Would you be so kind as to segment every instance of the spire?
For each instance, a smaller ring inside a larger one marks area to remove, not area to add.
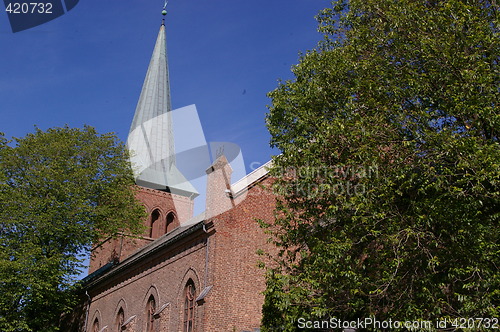
[[[145,187],[173,192],[189,196],[198,195],[196,190],[177,169],[175,162],[175,153],[169,75],[167,58],[165,24],[162,22],[144,82],[130,130],[127,144],[131,154],[131,161],[135,172],[137,184]]]

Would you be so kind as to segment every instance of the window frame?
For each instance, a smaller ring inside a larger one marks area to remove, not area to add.
[[[155,238],[159,234],[155,234],[157,233],[158,224],[161,218],[161,213],[160,209],[156,208],[151,212],[150,218],[150,222],[149,237],[151,238]]]
[[[153,332],[155,327],[155,318],[154,316],[156,312],[156,301],[153,295],[150,295],[147,302],[146,307],[146,332]]]
[[[171,231],[175,228],[176,214],[172,211],[171,211],[166,215],[165,220],[165,233],[167,233]]]
[[[196,288],[194,283],[192,279],[189,279],[184,289],[184,311],[183,328],[183,332],[193,332],[195,328],[195,322],[196,292]]]
[[[122,331],[123,324],[125,323],[125,316],[124,311],[122,307],[120,307],[117,314],[115,323],[116,325],[116,329],[118,332]]]
[[[96,317],[94,320],[92,327],[92,332],[99,332],[100,330],[100,323],[98,318]]]

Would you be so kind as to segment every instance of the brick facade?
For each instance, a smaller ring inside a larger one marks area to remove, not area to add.
[[[257,255],[257,249],[263,249],[269,252],[273,249],[267,241],[267,237],[257,223],[257,219],[272,220],[274,208],[274,196],[260,186],[269,185],[270,180],[266,178],[261,180],[246,192],[245,199],[231,209],[213,218],[214,227],[216,231],[213,242],[213,255],[212,274],[214,287],[211,291],[211,300],[210,313],[207,318],[207,323],[202,331],[252,331],[260,326],[262,305],[264,300],[262,293],[265,288],[264,270],[258,267],[258,263],[264,258]]]
[[[173,230],[192,217],[194,205],[193,200],[189,197],[169,193],[143,187],[139,187],[137,197],[144,205],[149,217],[145,220],[146,232],[141,236],[136,236],[132,237],[126,234],[119,234],[114,238],[111,237],[104,240],[93,248],[89,271],[91,273],[112,261],[121,261],[130,255],[139,248],[141,248],[163,235],[168,231]]]
[[[90,275],[87,281],[87,292],[91,299],[86,320],[87,331],[92,331],[93,324],[97,321],[98,331],[146,331],[148,300],[153,296],[155,305],[152,331],[184,331],[186,308],[186,284],[193,281],[196,299],[194,306],[194,331],[253,331],[259,328],[263,301],[262,292],[265,288],[264,271],[257,266],[261,257],[256,254],[258,249],[273,250],[256,219],[273,220],[274,196],[264,188],[271,180],[264,171],[261,176],[250,178],[249,183],[239,187],[237,193],[231,185],[231,169],[225,157],[220,157],[207,171],[207,201],[205,214],[192,218],[185,217],[192,211],[192,201],[184,197],[174,197],[170,194],[150,189],[140,190],[139,197],[150,214],[158,208],[163,221],[170,211],[179,216],[177,226],[155,239],[147,235],[134,241],[124,236],[116,239],[109,239],[95,248],[91,266],[94,275]],[[123,310],[123,324],[118,322],[119,310]],[[105,265],[114,254],[114,265]],[[159,229],[167,230],[165,225],[160,225]],[[116,256],[117,248],[121,248],[120,254]],[[174,200],[175,209],[171,209]]]

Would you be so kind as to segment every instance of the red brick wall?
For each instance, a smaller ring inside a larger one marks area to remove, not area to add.
[[[260,186],[270,186],[270,179],[264,179],[263,181],[249,189],[244,200],[229,211],[213,218],[214,227],[216,231],[213,241],[213,261],[211,265],[214,285],[210,295],[210,306],[206,306],[208,311],[206,331],[250,331],[259,327],[262,315],[261,311],[264,298],[262,293],[265,289],[265,271],[257,266],[259,261],[265,259],[257,254],[257,250],[262,249],[269,252],[275,250],[267,241],[268,237],[259,226],[256,219],[272,220],[275,203],[274,196]]]
[[[221,156],[214,162],[212,166],[207,169],[206,209],[205,213],[206,219],[220,214],[231,209],[234,205],[229,193],[231,180],[232,169],[225,156]]]
[[[160,228],[165,230],[165,219],[169,211],[172,211],[176,214],[178,222],[183,223],[192,217],[194,204],[193,205],[193,200],[188,197],[178,195],[151,189],[141,187],[137,197],[144,204],[149,215],[156,209],[159,209],[161,213],[160,219],[161,223]]]
[[[141,248],[154,240],[150,238],[134,237],[120,234],[115,238],[109,238],[97,245],[92,249],[89,270],[89,274],[95,271],[101,267],[112,261],[118,262],[121,261],[140,248]]]
[[[128,327],[130,331],[144,331],[146,323],[146,304],[151,294],[155,297],[157,311],[164,308],[156,317],[157,331],[182,331],[184,299],[183,289],[190,278],[195,284],[197,294],[203,290],[206,261],[206,235],[202,230],[188,241],[183,241],[154,257],[149,258],[123,273],[107,281],[103,282],[89,290],[92,301],[89,311],[89,325],[93,322],[96,316],[100,317],[100,327],[108,325],[108,331],[116,330],[115,321],[120,308],[124,309],[125,321],[131,317],[136,316]],[[196,331],[209,331],[202,328],[205,304],[196,307],[195,325],[200,329]]]

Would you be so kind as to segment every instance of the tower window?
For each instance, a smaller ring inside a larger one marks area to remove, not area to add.
[[[160,217],[160,211],[159,209],[155,209],[152,213],[151,215],[150,234],[149,234],[151,238],[158,237],[158,225]]]
[[[184,293],[185,294],[184,317],[184,332],[194,332],[194,320],[195,300],[195,296],[196,292],[194,283],[191,279],[187,282]]]
[[[172,212],[171,212],[167,214],[166,221],[166,228],[165,232],[167,233],[174,229],[175,227],[175,223],[174,225],[175,218],[176,218],[174,213]]]

